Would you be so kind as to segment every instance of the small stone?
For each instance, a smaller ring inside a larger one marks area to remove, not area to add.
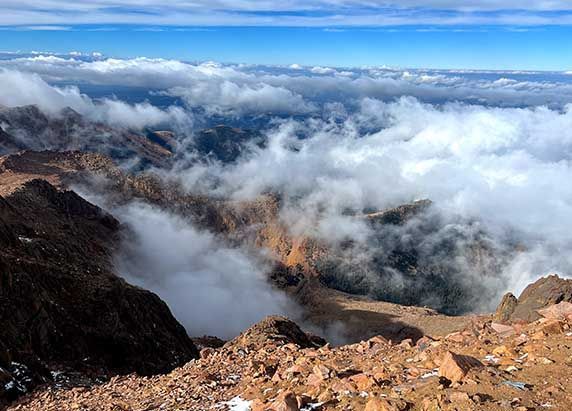
[[[323,365],[315,365],[312,370],[315,375],[319,378],[323,380],[329,379],[332,374],[332,371],[328,368]]]
[[[456,391],[449,394],[449,400],[452,402],[471,402],[471,398],[469,396],[466,392]]]
[[[493,351],[492,353],[497,356],[504,357],[511,357],[515,356],[515,353],[508,348],[507,346],[503,345],[502,346],[496,347]]]
[[[207,348],[203,348],[200,352],[200,356],[202,359],[206,359],[207,358],[215,352],[215,349],[214,349],[210,347],[205,347]]]
[[[373,397],[367,403],[364,411],[401,411],[407,408],[407,404],[402,401],[393,401],[391,402],[387,400]]]
[[[515,328],[512,326],[499,323],[493,323],[492,322],[491,327],[499,336],[503,337],[507,337],[515,334]]]
[[[559,320],[555,319],[545,319],[544,321],[540,319],[541,323],[539,329],[546,334],[551,335],[556,334],[560,334],[564,331],[563,327],[563,323]]]

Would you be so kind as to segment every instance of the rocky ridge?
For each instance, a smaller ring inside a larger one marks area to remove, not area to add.
[[[424,336],[417,341],[405,340],[397,343],[380,336],[354,344],[337,347],[322,344],[303,334],[296,325],[283,318],[270,317],[219,349],[206,348],[201,351],[201,359],[190,362],[167,375],[147,378],[135,376],[118,377],[103,385],[66,390],[47,388],[32,395],[9,408],[13,410],[151,410],[155,409],[285,411],[314,410],[365,410],[369,411],[440,410],[565,410],[572,406],[572,309],[552,306],[541,313],[545,317],[530,323],[499,324],[488,317],[473,317],[470,325],[462,331],[442,336]]]

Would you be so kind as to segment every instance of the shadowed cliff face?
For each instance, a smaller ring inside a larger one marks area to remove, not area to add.
[[[31,179],[22,183],[0,198],[0,358],[0,366],[15,383],[0,391],[0,400],[16,396],[38,384],[52,379],[49,372],[70,369],[101,375],[136,372],[143,374],[165,373],[197,356],[196,349],[183,328],[174,318],[165,303],[152,293],[132,286],[114,274],[112,256],[118,244],[120,227],[116,219],[71,191],[60,191],[45,180]],[[0,171],[0,188],[3,179],[8,173]]]

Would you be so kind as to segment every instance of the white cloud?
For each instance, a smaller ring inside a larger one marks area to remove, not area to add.
[[[414,96],[424,101],[437,102],[461,100],[497,105],[541,105],[562,106],[572,100],[572,85],[539,73],[509,72],[490,72],[488,77],[474,71],[404,70],[381,68],[349,69],[287,67],[225,65],[211,62],[194,64],[173,60],[141,58],[131,59],[97,59],[93,61],[71,57],[39,54],[34,56],[5,59],[0,61],[0,67],[39,74],[48,82],[78,82],[99,85],[116,85],[149,88],[183,98],[191,107],[202,106],[215,111],[249,113],[306,113],[316,111],[316,107],[324,103],[343,101],[347,107],[354,101],[367,97],[381,99],[395,98],[404,95]],[[533,81],[531,75],[537,76]]]
[[[119,271],[130,282],[154,291],[169,304],[175,316],[186,328],[190,335],[214,335],[224,338],[233,338],[245,329],[269,315],[297,315],[294,306],[284,293],[274,290],[267,282],[263,268],[267,268],[243,249],[228,247],[209,232],[199,230],[180,218],[142,204],[133,204],[125,208],[115,210],[115,214],[133,230],[134,237],[124,243],[124,248],[118,257]]]
[[[561,111],[544,108],[499,108],[450,103],[438,108],[408,97],[390,103],[364,98],[360,110],[342,123],[314,119],[301,122],[290,120],[271,132],[269,147],[233,166],[193,167],[185,176],[189,189],[249,199],[265,191],[282,192],[287,203],[282,215],[294,232],[319,236],[330,241],[351,237],[361,242],[366,231],[360,222],[342,212],[347,209],[384,208],[423,198],[432,199],[444,215],[480,221],[493,238],[505,247],[507,235],[527,247],[528,252],[521,254],[505,271],[506,286],[517,293],[528,282],[552,270],[570,275],[572,271],[572,235],[564,221],[572,221],[572,191],[568,183],[572,177],[572,105]],[[359,130],[372,125],[380,126],[380,131],[365,134]],[[308,137],[302,141],[297,138],[301,131]],[[203,186],[207,181],[217,181],[215,186]]]
[[[73,86],[61,87],[52,86],[45,82],[39,75],[10,70],[0,69],[0,81],[3,85],[0,95],[0,104],[6,106],[37,105],[42,111],[55,116],[63,109],[69,107],[93,121],[105,122],[111,125],[130,128],[140,128],[165,124],[187,126],[191,120],[188,113],[177,107],[171,107],[165,110],[160,109],[148,103],[130,104],[117,100],[107,99],[96,101],[81,93],[78,88]],[[60,58],[52,56],[40,56],[35,59],[51,63],[60,61]]]
[[[557,73],[408,70],[371,67],[341,69],[239,65],[226,65],[213,62],[194,64],[162,59],[87,59],[40,53],[29,56],[10,56],[0,62],[1,105],[38,104],[42,109],[54,113],[68,105],[91,119],[131,127],[188,121],[189,113],[181,107],[159,108],[148,103],[132,104],[110,99],[94,100],[80,93],[77,87],[53,85],[63,81],[108,86],[132,86],[180,98],[191,108],[204,108],[209,113],[232,115],[293,114],[268,131],[269,144],[233,165],[210,164],[188,167],[182,161],[175,170],[191,190],[249,199],[263,192],[274,191],[284,194],[285,206],[281,215],[295,233],[315,235],[333,242],[349,237],[359,242],[367,241],[368,231],[364,224],[345,213],[346,209],[383,208],[422,198],[431,198],[444,215],[479,221],[501,245],[507,236],[528,248],[509,264],[504,273],[507,288],[517,292],[526,283],[552,269],[567,274],[572,273],[572,236],[564,222],[572,221],[572,190],[568,184],[572,177],[572,86]],[[211,274],[224,278],[212,261],[226,258],[246,273],[256,261],[187,225],[177,233],[167,232],[167,242],[174,237],[197,241],[204,260],[185,249],[175,248],[182,254],[170,273],[183,282],[170,283],[164,278],[167,300],[171,291],[182,313],[186,304],[177,285],[186,283],[191,289],[195,281],[181,267],[191,264],[184,255],[188,252]],[[172,217],[137,208],[130,215],[144,216],[172,228],[180,224]],[[154,239],[141,232],[145,249],[154,247]],[[255,317],[256,307],[246,307],[248,322]],[[199,267],[195,267],[199,281],[208,280]],[[216,291],[222,299],[229,298],[224,289]],[[164,262],[157,257],[148,266]]]

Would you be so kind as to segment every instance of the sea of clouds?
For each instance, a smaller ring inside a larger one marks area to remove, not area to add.
[[[195,125],[210,117],[236,123],[245,118],[261,118],[268,145],[254,148],[232,165],[218,162],[196,163],[183,152],[172,170],[162,172],[181,180],[189,191],[238,199],[251,199],[264,192],[279,192],[285,198],[281,216],[294,233],[314,236],[329,242],[350,240],[367,245],[370,228],[346,210],[383,209],[419,199],[430,199],[448,224],[458,224],[459,219],[476,222],[489,239],[503,249],[505,243],[518,244],[519,249],[502,268],[499,278],[492,279],[486,303],[474,309],[491,309],[504,291],[520,292],[529,282],[552,271],[567,276],[572,272],[572,185],[572,76],[564,73],[409,70],[380,67],[347,68],[194,63],[150,58],[116,59],[41,54],[3,57],[0,61],[0,104],[7,106],[35,104],[51,115],[68,106],[92,120],[133,129],[171,127],[183,141],[193,138]],[[139,236],[140,266],[124,266],[126,276],[148,279],[139,282],[163,295],[190,330],[229,336],[267,314],[290,310],[262,280],[264,268],[245,251],[220,244],[214,237],[157,210],[133,206],[120,214]],[[135,101],[111,93],[96,97],[80,91],[87,86],[109,90],[121,87],[145,90],[145,98]],[[200,323],[193,314],[206,309],[220,321]],[[222,324],[235,314],[235,327],[221,329],[208,324]],[[223,301],[216,309],[210,302]]]

